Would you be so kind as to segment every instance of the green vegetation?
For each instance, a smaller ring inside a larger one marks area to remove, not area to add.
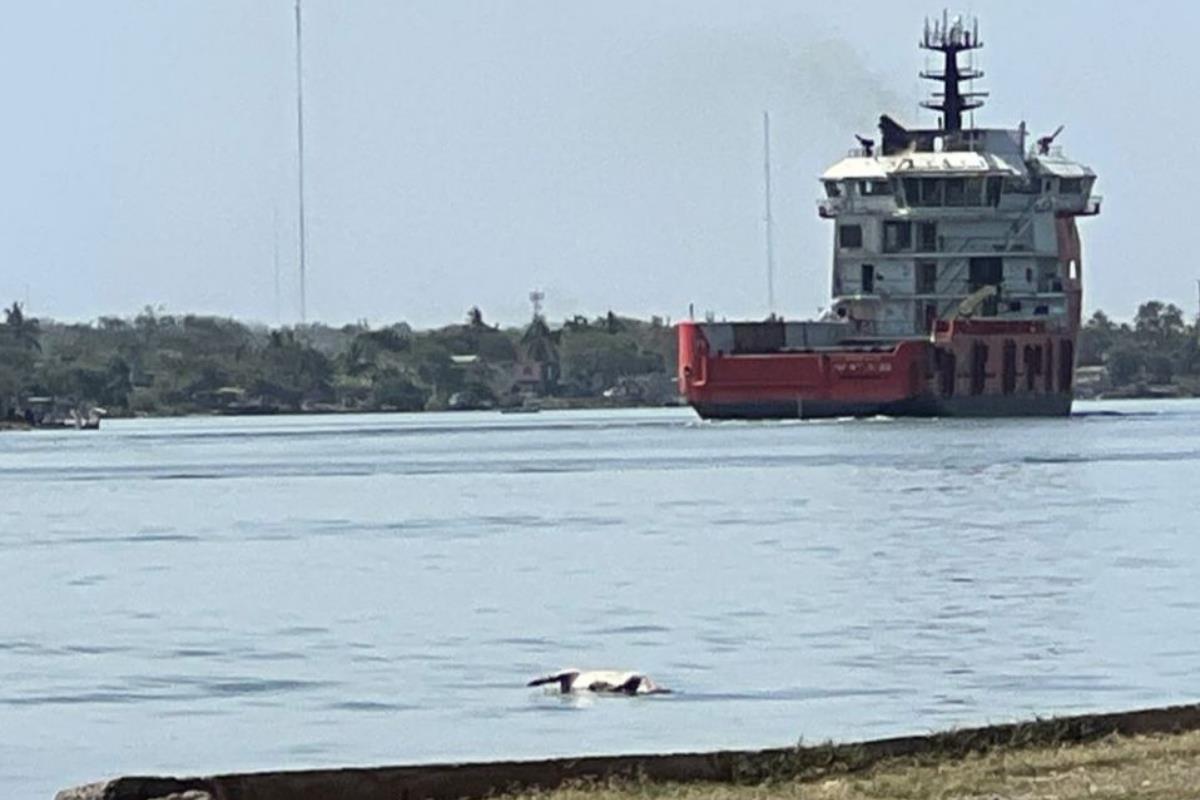
[[[519,403],[533,395],[550,404],[664,402],[670,399],[675,356],[674,332],[659,319],[646,322],[609,315],[592,321],[578,316],[555,330],[540,317],[524,329],[502,329],[486,324],[479,309],[472,309],[464,323],[420,332],[403,323],[373,329],[364,324],[333,328],[317,324],[277,330],[216,317],[165,315],[148,308],[133,319],[105,317],[92,324],[66,324],[30,319],[18,303],[11,305],[0,328],[0,419],[11,418],[33,397],[52,398],[67,406],[100,406],[111,415],[323,411],[412,411],[447,408],[487,408]]]
[[[928,798],[1003,798],[1010,800],[1103,800],[1111,798],[1144,798],[1158,800],[1182,800],[1196,797],[1196,787],[1200,785],[1200,732],[1131,737],[1112,736],[1084,744],[1041,743],[1022,746],[1007,746],[963,756],[942,753],[887,759],[861,769],[831,761],[826,769],[732,784],[702,783],[657,783],[644,780],[578,784],[553,791],[515,795],[540,800],[761,800],[766,797],[787,800],[921,800]]]
[[[1105,367],[1103,390],[1122,396],[1136,396],[1150,394],[1183,395],[1200,395],[1200,331],[1195,323],[1188,325],[1181,309],[1172,304],[1151,301],[1140,305],[1132,324],[1114,324],[1102,311],[1097,311],[1084,325],[1079,339],[1079,367]]]
[[[662,404],[674,398],[675,336],[664,320],[639,321],[610,313],[594,320],[576,316],[555,327],[539,316],[523,329],[489,326],[478,309],[471,309],[464,323],[419,332],[402,323],[374,329],[362,324],[333,328],[317,324],[277,330],[216,317],[167,315],[147,309],[132,319],[104,317],[92,324],[65,324],[29,318],[17,303],[6,309],[0,331],[0,421],[20,411],[30,397],[52,398],[66,406],[102,406],[110,415],[322,411],[414,411],[427,409],[500,407],[538,396],[545,405]],[[1079,340],[1080,393],[1105,396],[1200,395],[1200,332],[1176,306],[1153,301],[1141,305],[1132,323],[1116,324],[1099,310],[1086,322]]]

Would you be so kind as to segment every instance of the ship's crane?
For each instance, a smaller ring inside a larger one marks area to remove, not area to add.
[[[1037,141],[1038,155],[1048,155],[1051,146],[1054,141],[1064,129],[1065,125],[1059,125],[1054,132],[1049,135],[1040,137]]]

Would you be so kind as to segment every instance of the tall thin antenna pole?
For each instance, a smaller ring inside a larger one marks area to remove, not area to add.
[[[295,7],[296,35],[297,124],[298,150],[298,189],[299,201],[298,206],[300,315],[301,323],[306,323],[306,248],[304,156],[303,74],[302,57],[302,31],[301,0],[296,0]]]
[[[765,225],[768,311],[772,316],[775,312],[774,283],[774,253],[771,178],[770,143],[770,125],[769,112],[763,111],[764,150]]]
[[[279,235],[279,213],[278,204],[273,209],[273,257],[274,279],[274,312],[275,322],[277,326],[281,324],[280,279],[280,258]]]

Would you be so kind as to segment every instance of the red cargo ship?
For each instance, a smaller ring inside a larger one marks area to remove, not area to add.
[[[859,138],[863,147],[825,171],[819,215],[835,222],[831,310],[819,321],[685,322],[678,325],[680,391],[704,418],[800,418],[885,415],[1050,416],[1070,414],[1075,345],[1081,315],[1082,263],[1076,217],[1099,214],[1100,198],[1092,194],[1095,173],[1066,157],[1053,143],[1061,129],[1027,147],[1024,122],[1016,129],[963,128],[963,114],[982,105],[982,93],[964,92],[959,84],[983,74],[958,64],[958,54],[981,47],[977,25],[944,18],[926,26],[920,46],[944,55],[943,69],[921,73],[943,87],[925,106],[941,112],[935,129],[907,129],[885,114],[880,121],[881,145]]]

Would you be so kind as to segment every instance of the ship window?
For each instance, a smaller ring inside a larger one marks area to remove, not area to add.
[[[891,192],[890,186],[886,180],[860,181],[860,194],[867,196],[889,195]]]
[[[999,288],[1003,282],[1003,260],[999,257],[979,257],[968,259],[968,289],[971,293],[990,285]],[[990,314],[985,311],[985,315],[994,315],[994,311]],[[994,301],[994,297],[989,299]]]
[[[983,178],[977,177],[965,178],[965,205],[970,206],[977,206],[981,205],[984,183]]]
[[[1082,180],[1078,178],[1060,178],[1059,183],[1059,190],[1061,194],[1082,194]]]
[[[912,246],[912,230],[911,223],[904,221],[885,221],[883,229],[884,238],[883,247],[884,252],[896,252],[910,250]]]
[[[848,224],[839,226],[839,247],[849,249],[862,247],[862,226]]]
[[[875,270],[874,265],[864,263],[861,267],[861,282],[862,286],[861,290],[863,294],[872,294],[875,290]]]
[[[920,180],[921,205],[928,206],[941,206],[943,202],[943,191],[942,180],[935,178],[924,178]]]
[[[934,252],[938,250],[937,243],[937,224],[934,222],[921,222],[917,224],[918,250],[924,252]]]
[[[962,178],[947,178],[944,187],[944,201],[946,206],[962,206],[966,204],[965,191],[965,180]]]
[[[903,185],[904,194],[908,204],[911,206],[918,206],[922,205],[920,194],[920,185],[918,179],[914,178],[903,178]]]
[[[971,357],[970,391],[972,395],[979,395],[984,393],[987,377],[986,371],[988,356],[988,346],[977,340],[972,346]]]
[[[923,295],[935,294],[937,290],[937,263],[930,261],[917,262],[916,269],[916,293]]]
[[[1002,178],[995,176],[987,177],[986,186],[986,204],[994,207],[999,205],[1001,197]]]
[[[1002,390],[1004,394],[1012,394],[1016,386],[1016,345],[1014,341],[1010,340],[1005,340],[1003,347],[1002,372]]]
[[[830,198],[839,198],[842,194],[840,184],[836,181],[825,181],[824,184],[827,196]]]
[[[1071,390],[1073,379],[1074,364],[1073,349],[1072,341],[1064,339],[1061,343],[1060,350],[1060,373],[1059,380],[1060,390],[1066,392]]]

